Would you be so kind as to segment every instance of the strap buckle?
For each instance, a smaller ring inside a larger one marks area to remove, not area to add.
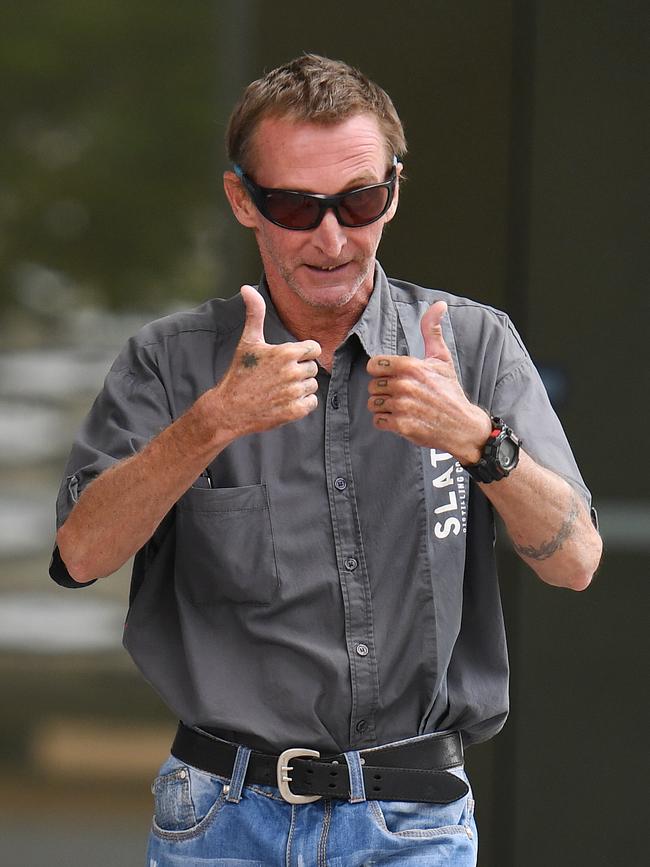
[[[321,799],[321,795],[302,795],[293,793],[288,784],[292,781],[292,777],[288,774],[294,769],[290,764],[291,760],[298,757],[320,758],[320,754],[318,751],[301,748],[292,748],[282,752],[277,761],[277,782],[278,788],[283,799],[289,803],[296,804],[304,804],[314,802]]]

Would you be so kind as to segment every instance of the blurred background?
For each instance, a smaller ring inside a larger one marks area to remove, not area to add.
[[[379,253],[387,273],[508,309],[541,370],[599,510],[606,551],[599,575],[584,595],[544,587],[501,544],[501,576],[512,661],[512,715],[500,737],[467,753],[478,801],[481,867],[590,867],[643,864],[646,788],[647,668],[643,667],[648,605],[650,506],[645,450],[648,429],[647,160],[648,9],[640,0],[438,0],[434,2],[263,2],[259,0],[133,0],[126,2],[24,0],[1,5],[0,20],[0,695],[0,863],[5,867],[45,865],[141,866],[151,810],[150,781],[168,750],[175,722],[120,648],[129,582],[128,569],[86,591],[63,591],[47,578],[55,496],[70,441],[123,341],[148,319],[233,291],[260,275],[253,244],[228,213],[219,178],[226,165],[222,141],[228,114],[244,83],[304,50],[344,58],[386,87],[404,120],[409,146],[399,217],[390,227]]]

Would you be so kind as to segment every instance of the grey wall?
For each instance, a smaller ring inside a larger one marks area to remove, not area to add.
[[[513,664],[513,713],[503,739],[493,745],[500,765],[507,768],[507,785],[495,788],[514,817],[510,838],[504,814],[497,820],[499,865],[629,865],[641,863],[644,790],[638,759],[647,721],[638,664],[647,631],[649,521],[647,472],[638,471],[627,444],[648,428],[648,307],[644,291],[648,264],[641,233],[648,216],[644,163],[648,151],[647,114],[648,46],[640,2],[537,2],[527,24],[529,50],[527,155],[518,178],[525,192],[514,205],[527,236],[519,265],[526,297],[522,309],[528,345],[537,361],[554,369],[563,387],[557,405],[601,514],[606,550],[600,573],[588,593],[576,596],[542,587],[516,569],[507,578]],[[613,808],[619,792],[625,792],[625,832]]]

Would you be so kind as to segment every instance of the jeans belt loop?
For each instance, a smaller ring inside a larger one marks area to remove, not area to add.
[[[366,797],[362,766],[360,755],[358,751],[351,751],[343,753],[348,766],[350,787],[350,803],[360,803],[366,801]]]
[[[245,776],[247,772],[251,749],[240,745],[238,748],[233,768],[232,775],[228,789],[226,800],[232,803],[239,803],[241,799]]]

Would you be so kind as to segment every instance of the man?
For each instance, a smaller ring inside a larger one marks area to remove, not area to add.
[[[59,533],[51,573],[61,583],[77,587],[113,572],[136,553],[125,643],[143,673],[182,721],[169,758],[154,783],[155,809],[148,865],[209,863],[360,865],[372,863],[474,865],[477,845],[471,794],[463,768],[462,747],[489,738],[501,728],[507,715],[507,658],[493,553],[493,508],[502,516],[517,551],[545,583],[580,590],[588,585],[600,559],[601,543],[589,515],[589,496],[529,355],[504,314],[468,300],[387,278],[375,259],[382,232],[397,210],[405,140],[394,106],[381,89],[345,64],[308,54],[250,84],[231,117],[227,138],[232,170],[224,174],[225,191],[237,221],[254,232],[265,271],[260,286],[148,325],[120,354],[73,448],[58,502]]]

